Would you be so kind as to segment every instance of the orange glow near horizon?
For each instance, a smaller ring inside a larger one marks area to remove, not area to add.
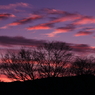
[[[2,81],[5,82],[12,82],[12,80],[8,78],[4,75],[0,75],[0,79],[2,83]]]

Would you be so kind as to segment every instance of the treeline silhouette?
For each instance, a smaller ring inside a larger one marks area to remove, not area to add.
[[[57,42],[52,41],[54,42],[49,42],[43,43],[43,44],[36,47],[33,47],[30,49],[21,48],[18,52],[8,52],[4,55],[2,55],[2,59],[1,57],[2,63],[0,65],[0,74],[3,75],[7,76],[9,78],[14,81],[21,81],[32,80],[44,78],[55,77],[73,76],[84,75],[95,75],[95,58],[93,56],[87,57],[83,57],[75,56],[74,51],[67,43],[61,42]]]

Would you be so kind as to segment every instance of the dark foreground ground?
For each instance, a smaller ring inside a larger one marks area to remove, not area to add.
[[[68,77],[58,78],[53,78],[39,79],[32,81],[18,82],[4,83],[0,83],[0,95],[95,95],[95,76],[87,75],[83,75],[81,76]]]

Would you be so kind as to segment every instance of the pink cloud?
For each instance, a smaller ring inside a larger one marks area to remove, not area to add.
[[[42,9],[49,14],[65,14],[67,12],[63,11],[54,9],[44,8],[46,9]]]
[[[0,9],[12,9],[18,7],[30,7],[30,4],[21,2],[19,3],[6,5],[0,5]]]
[[[11,26],[15,26],[24,24],[30,22],[30,21],[40,19],[44,17],[40,15],[33,15],[33,16],[25,18],[21,20],[19,20],[15,22],[8,24],[4,26],[0,27],[0,29],[6,29]],[[10,15],[13,17],[14,17],[14,15]],[[5,17],[6,17],[6,16],[5,15]],[[3,16],[3,18],[4,18],[4,17]]]
[[[79,32],[74,35],[77,36],[86,36],[92,34],[94,32],[83,31],[79,31]]]
[[[50,27],[41,25],[37,25],[39,26],[35,26],[27,28],[29,30],[39,30],[42,29],[40,30],[45,29],[50,29]]]
[[[43,16],[39,15],[33,15],[35,16],[25,18],[21,20],[19,20],[15,22],[9,24],[9,26],[15,26],[19,25],[24,24],[33,20],[35,20],[43,18]]]
[[[52,23],[43,23],[45,24],[41,24],[34,26],[32,26],[25,29],[29,30],[38,30],[47,29],[51,29],[53,27]]]
[[[55,31],[50,33],[44,34],[47,35],[49,37],[54,37],[58,34],[61,33],[65,33],[66,31],[67,30],[63,31]]]
[[[15,17],[15,15],[7,13],[3,13],[5,14],[0,14],[0,19],[3,19],[11,17]]]
[[[72,26],[68,26],[66,27],[60,27],[56,29],[55,30],[55,31],[44,35],[47,35],[49,37],[53,37],[58,34],[61,33],[66,33],[71,31],[75,29],[76,28]]]
[[[83,17],[79,20],[73,23],[74,25],[78,25],[85,24],[95,23],[95,18],[86,16]]]
[[[8,28],[7,24],[6,26],[0,27],[0,29],[7,29]]]
[[[67,21],[71,21],[76,20],[81,18],[81,15],[70,15],[72,14],[65,16],[54,19],[56,20],[49,21],[52,23],[63,22]]]
[[[50,29],[52,27],[47,25],[54,24],[60,22],[70,21],[78,19],[82,16],[81,15],[75,14],[68,14],[68,16],[63,17],[65,16],[57,18],[48,22],[49,23],[41,24],[27,28],[28,30],[32,30],[45,29]],[[65,31],[61,29],[58,31],[62,32],[60,31]],[[54,33],[55,35],[55,32]],[[57,33],[57,32],[56,31],[56,33]]]

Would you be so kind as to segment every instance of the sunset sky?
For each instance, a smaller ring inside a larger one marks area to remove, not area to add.
[[[62,41],[70,44],[76,51],[81,52],[91,52],[91,53],[95,52],[95,27],[95,0],[5,0],[0,0],[0,49],[2,50],[8,48],[10,49],[11,48],[17,47],[21,45],[24,46],[31,46],[36,45],[43,42],[48,40],[53,41]]]

